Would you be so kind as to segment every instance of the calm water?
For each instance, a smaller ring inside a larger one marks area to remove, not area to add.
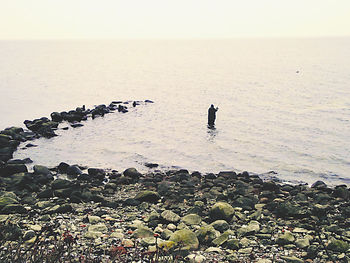
[[[0,105],[1,113],[0,128],[11,126],[22,126],[23,120],[47,116],[53,111],[69,110],[84,104],[90,107],[95,104],[108,103],[114,100],[139,100],[150,99],[156,102],[132,109],[128,114],[113,114],[83,123],[84,127],[59,132],[59,137],[34,141],[38,147],[16,152],[16,158],[31,157],[36,163],[53,166],[61,162],[121,170],[131,166],[145,171],[144,162],[154,162],[160,164],[161,168],[178,167],[205,172],[216,172],[223,170],[249,171],[256,173],[277,172],[280,179],[312,183],[320,179],[332,184],[350,183],[350,39],[269,39],[232,40],[130,41],[0,41]],[[206,127],[208,106],[213,103],[219,107],[215,131]]]

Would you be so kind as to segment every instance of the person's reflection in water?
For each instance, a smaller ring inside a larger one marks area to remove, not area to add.
[[[207,128],[208,126],[207,132],[209,136],[208,139],[211,142],[213,142],[218,133],[218,132],[214,125],[208,125]]]

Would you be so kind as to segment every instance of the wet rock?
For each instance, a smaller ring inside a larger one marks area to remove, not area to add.
[[[82,172],[80,168],[76,165],[70,165],[72,166],[68,166],[67,171],[66,170],[67,175],[76,176],[82,174]]]
[[[89,176],[90,176],[99,180],[101,180],[105,179],[106,173],[103,169],[93,168],[89,168],[88,171]]]
[[[62,162],[58,165],[58,166],[57,168],[60,173],[65,173],[63,174],[67,173],[67,170],[69,166],[69,164]]]
[[[129,168],[127,169],[123,172],[124,176],[128,177],[134,180],[138,180],[141,176],[141,172],[140,174],[135,168]]]
[[[3,176],[9,176],[18,173],[27,173],[28,171],[26,165],[22,164],[8,164],[3,167],[0,168],[0,175]]]
[[[225,202],[217,202],[217,203],[213,205],[210,209],[209,213],[212,220],[220,220],[220,219],[228,221],[228,222],[231,221],[232,217],[234,213],[234,210],[232,206]]]
[[[51,174],[50,170],[45,166],[39,165],[34,165],[33,170],[34,168],[34,174],[38,174],[45,175]]]
[[[53,122],[62,122],[63,120],[63,118],[59,112],[52,112],[50,115]]]
[[[322,181],[317,181],[311,185],[311,188],[322,189],[327,188],[327,185]]]
[[[186,229],[182,229],[175,232],[171,235],[170,240],[171,241],[175,242],[175,244],[177,244],[181,243],[182,250],[194,250],[198,249],[199,243],[197,236],[190,230]]]
[[[53,181],[51,185],[52,189],[56,189],[54,190],[60,189],[64,189],[69,188],[73,186],[73,183],[70,181],[63,179],[55,179],[57,180]]]
[[[13,158],[13,153],[15,149],[12,147],[2,147],[4,148],[0,148],[0,161],[5,161],[5,162]]]
[[[49,198],[53,197],[53,190],[51,189],[47,189],[43,190],[37,194],[37,198]]]
[[[144,165],[149,168],[155,168],[159,166],[158,164],[154,163],[145,163]]]
[[[156,192],[147,190],[145,191],[140,192],[136,195],[135,199],[141,202],[146,202],[155,203],[160,199],[160,195]]]

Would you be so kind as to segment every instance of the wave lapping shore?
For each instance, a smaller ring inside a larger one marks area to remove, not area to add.
[[[25,122],[29,131],[14,127],[3,130],[0,136],[0,262],[7,262],[214,262],[348,262],[350,258],[349,248],[350,234],[350,193],[346,184],[330,188],[323,181],[318,181],[310,187],[306,185],[291,185],[263,179],[256,175],[231,171],[204,174],[183,169],[159,171],[156,164],[148,164],[149,172],[140,174],[134,167],[121,171],[71,165],[63,162],[52,168],[41,165],[34,165],[32,173],[28,171],[26,164],[30,159],[11,160],[12,154],[20,143],[40,137],[50,137],[57,127],[51,123],[67,120],[76,125],[77,119],[68,119],[67,115],[54,113],[51,120],[43,118]],[[120,107],[113,103],[107,107],[97,106],[99,116]],[[95,117],[92,112],[81,108],[66,114]]]

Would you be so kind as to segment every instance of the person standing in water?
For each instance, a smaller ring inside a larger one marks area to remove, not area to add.
[[[218,109],[218,107],[215,108],[213,104],[212,104],[210,108],[208,110],[208,125],[210,126],[214,126],[216,117],[216,112]]]

